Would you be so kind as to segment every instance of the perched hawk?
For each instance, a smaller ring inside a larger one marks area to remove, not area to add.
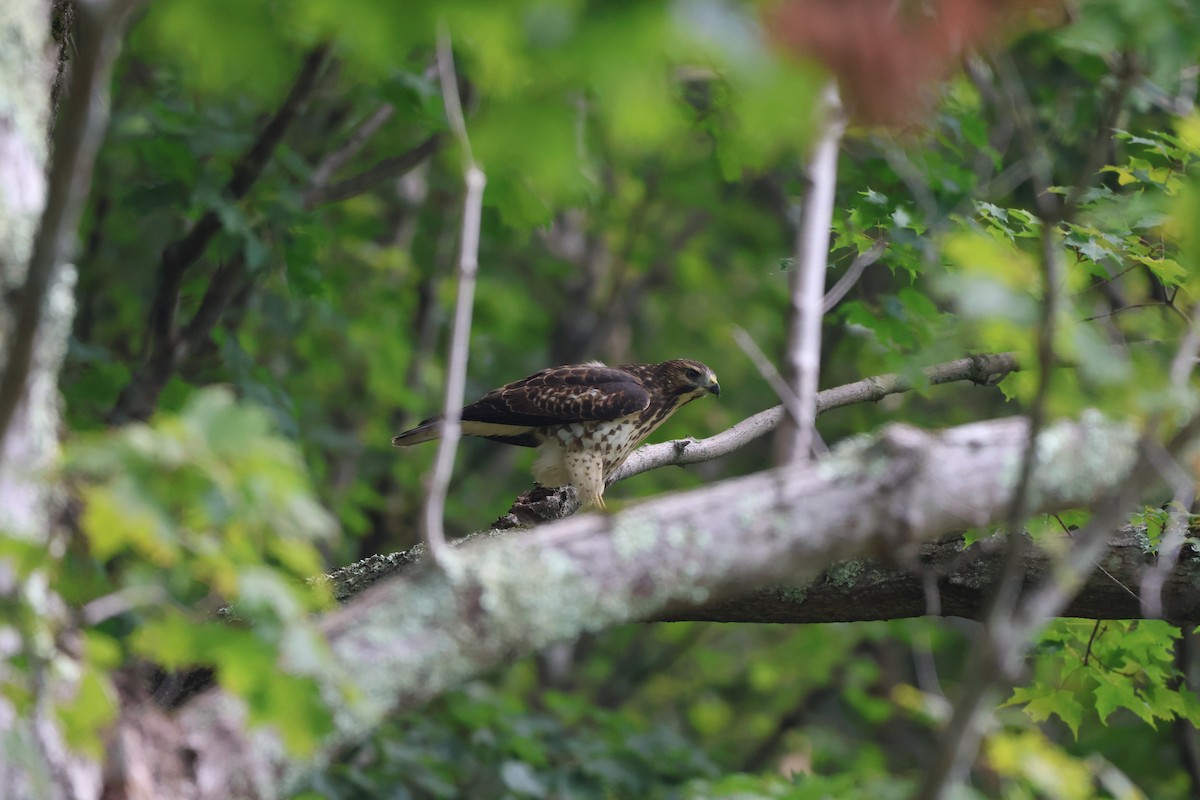
[[[545,369],[492,391],[462,410],[462,433],[514,445],[539,448],[532,475],[541,484],[548,487],[573,485],[582,503],[603,507],[602,497],[607,479],[643,440],[681,406],[707,393],[719,395],[720,387],[713,371],[701,362],[680,359],[654,364],[628,364],[610,368],[598,362]],[[392,445],[407,446],[437,439],[439,416],[424,420],[420,425],[393,438]]]

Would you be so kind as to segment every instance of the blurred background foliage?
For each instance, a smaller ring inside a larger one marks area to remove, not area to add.
[[[439,408],[461,207],[461,158],[448,140],[432,54],[439,20],[452,35],[474,153],[488,176],[468,388],[471,397],[550,364],[699,358],[714,367],[725,391],[676,415],[656,438],[710,435],[778,401],[730,335],[740,325],[773,357],[783,347],[795,217],[824,69],[779,45],[799,36],[758,4],[700,0],[626,3],[544,0],[395,3],[378,0],[157,0],[132,30],[114,82],[111,129],[98,163],[79,254],[78,314],[61,383],[69,432],[66,473],[84,505],[58,576],[89,615],[87,692],[62,713],[75,741],[85,745],[116,708],[106,672],[137,657],[171,668],[202,662],[301,752],[328,726],[328,711],[311,680],[324,655],[307,615],[329,600],[294,579],[416,542],[415,517],[433,448],[393,451],[389,437]],[[945,82],[922,83],[905,124],[874,127],[870,95],[862,96],[841,153],[829,282],[880,239],[888,248],[826,320],[823,386],[990,350],[1034,355],[1041,268],[1036,179],[1063,197],[1083,181],[1078,213],[1059,225],[1067,285],[1055,347],[1078,368],[1056,373],[1049,402],[1054,415],[1094,406],[1129,418],[1176,407],[1166,368],[1196,296],[1199,11],[1190,1],[1100,0],[1082,4],[1011,4],[1015,23],[990,29],[981,56],[948,59]],[[516,663],[387,726],[311,781],[306,798],[900,797],[910,790],[961,675],[967,622],[915,621],[799,627],[687,624],[621,627]],[[1196,699],[1182,684],[1190,635],[1165,625],[1062,622],[1047,633],[1031,660],[1031,677],[990,733],[965,797],[1183,797],[1193,792]],[[829,413],[819,425],[829,443],[897,418],[931,428],[1024,411],[1035,385],[1025,372],[994,390],[956,384]],[[458,535],[488,526],[528,484],[529,451],[464,441],[451,490],[446,523]],[[177,334],[189,342],[163,378],[149,425],[122,411],[122,394],[145,382],[154,308],[168,264],[208,214],[218,223],[178,282]],[[613,504],[768,467],[767,441],[715,463],[646,473],[611,490]],[[274,114],[289,104],[306,62],[319,68],[258,177],[232,192]],[[246,625],[200,624],[227,602]],[[909,24],[937,17],[938,4],[906,3]],[[838,3],[810,3],[798,10],[838,21]],[[847,53],[859,33],[846,18]]]

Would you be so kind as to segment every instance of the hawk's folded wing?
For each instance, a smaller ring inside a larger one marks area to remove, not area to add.
[[[650,405],[650,394],[637,376],[623,370],[596,364],[586,364],[545,369],[525,378],[494,390],[462,410],[463,433],[524,446],[536,446],[537,442],[530,432],[536,428],[575,422],[612,420],[644,410]],[[436,438],[439,417],[429,418],[416,427],[394,438],[393,445],[406,446]]]

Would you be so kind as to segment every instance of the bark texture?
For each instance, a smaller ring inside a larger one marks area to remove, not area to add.
[[[520,653],[623,621],[685,615],[683,611],[783,585],[805,585],[837,561],[870,556],[884,563],[916,563],[921,545],[965,527],[985,525],[1006,515],[1026,439],[1026,421],[1016,418],[969,425],[932,435],[901,425],[849,442],[828,459],[804,468],[786,467],[647,502],[613,515],[586,514],[518,535],[484,535],[457,549],[446,572],[421,566],[373,586],[324,621],[334,658],[326,678],[329,688],[353,685],[362,701],[340,708],[334,730],[315,762],[303,763],[285,757],[276,735],[241,728],[238,702],[218,689],[199,696],[181,710],[179,720],[198,769],[205,769],[213,791],[196,797],[263,797],[282,792],[340,746],[363,736],[394,710],[415,707],[470,677]],[[1120,485],[1136,458],[1137,431],[1094,416],[1053,426],[1040,436],[1030,507],[1047,511],[1090,504]],[[865,565],[842,573],[847,590],[851,573],[864,591],[870,590]]]
[[[58,455],[59,402],[56,381],[73,313],[73,272],[60,269],[46,289],[39,330],[24,347],[17,344],[18,321],[28,296],[29,266],[49,190],[47,175],[49,125],[56,53],[50,38],[50,4],[44,0],[8,0],[0,5],[0,173],[0,376],[18,359],[28,362],[27,376],[20,384],[0,388],[13,400],[10,424],[0,427],[0,535],[21,539],[49,549],[59,546],[50,536],[54,486],[43,478]],[[48,577],[38,572],[18,578],[10,563],[0,560],[0,617],[12,620],[23,609],[35,609],[44,628],[22,631],[19,641],[13,641],[14,628],[6,624],[0,663],[17,655],[26,659],[33,700],[24,712],[0,698],[0,730],[5,733],[0,755],[1,794],[14,798],[95,797],[99,786],[97,766],[69,755],[53,720],[53,704],[72,688],[50,678],[56,667],[69,667],[69,660],[60,656],[50,633],[64,615],[62,605],[47,591]]]
[[[805,624],[899,619],[931,615],[982,620],[986,602],[1002,573],[1003,545],[998,537],[967,547],[960,535],[921,545],[915,556],[899,564],[896,559],[858,558],[833,564],[807,583],[783,583],[715,602],[671,607],[645,621],[657,622],[688,621]],[[1159,558],[1143,527],[1128,527],[1114,534],[1095,570],[1069,605],[1064,616],[1091,619],[1137,619],[1145,616],[1139,594],[1144,577],[1159,566]],[[1163,582],[1163,618],[1179,625],[1200,625],[1200,551],[1186,546]],[[404,552],[373,556],[330,574],[339,601],[346,602],[384,579],[409,572],[422,562],[423,548],[418,546]],[[1023,585],[1032,586],[1047,580],[1054,565],[1054,553],[1067,544],[1056,536],[1049,547],[1031,546],[1024,557]],[[482,532],[462,541],[466,543],[489,533]]]

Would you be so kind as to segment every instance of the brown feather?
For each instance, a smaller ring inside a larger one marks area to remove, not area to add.
[[[462,409],[462,432],[509,444],[540,448],[534,467],[535,478],[545,485],[573,484],[587,504],[603,505],[602,495],[606,479],[650,433],[681,406],[707,393],[719,394],[720,388],[711,369],[699,362],[681,359],[654,364],[626,364],[611,368],[597,362],[546,369],[496,389]],[[428,419],[392,439],[394,445],[407,446],[435,439],[439,434],[440,416]]]

